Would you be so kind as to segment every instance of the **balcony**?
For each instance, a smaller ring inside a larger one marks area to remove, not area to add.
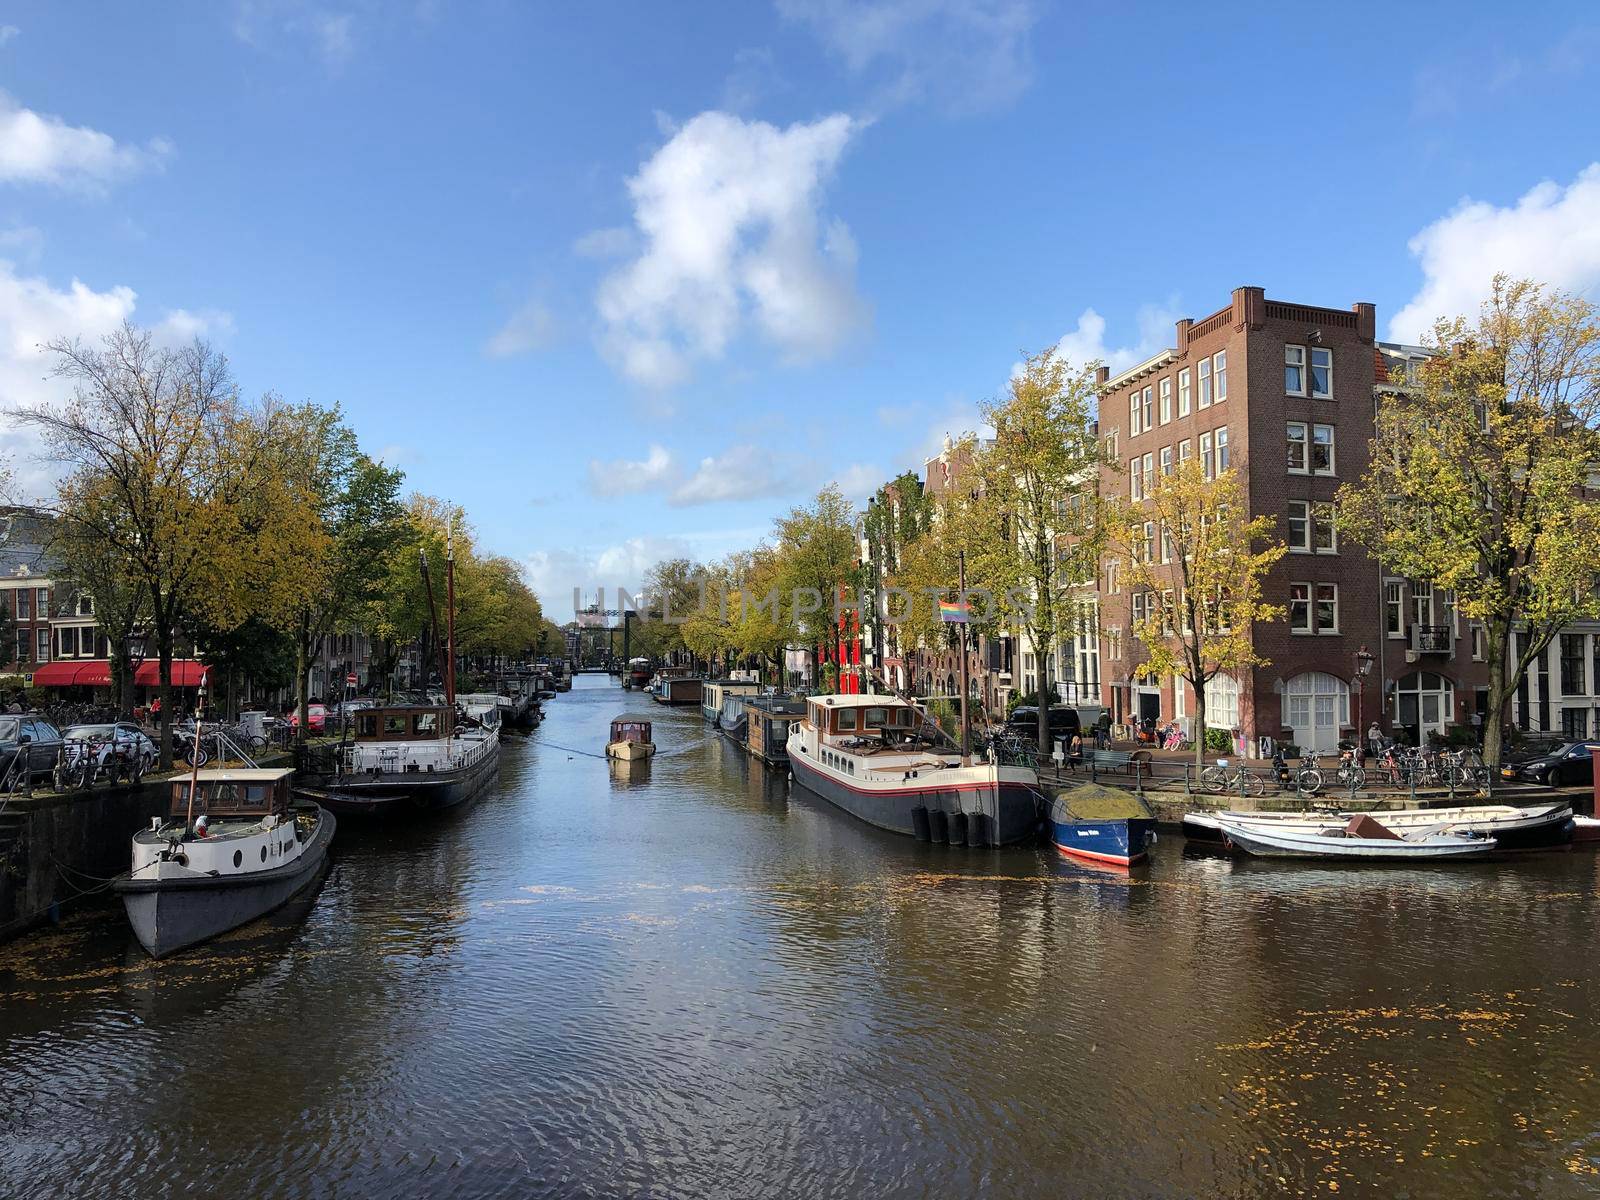
[[[1452,653],[1453,639],[1450,627],[1441,625],[1413,625],[1410,630],[1411,638],[1410,649],[1420,655],[1448,655]]]

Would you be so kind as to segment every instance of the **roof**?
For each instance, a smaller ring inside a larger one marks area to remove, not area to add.
[[[1177,356],[1175,350],[1168,348],[1110,378],[1098,387],[1101,392],[1108,392],[1116,389],[1124,384],[1144,376],[1166,364],[1175,360]]]
[[[914,704],[893,695],[839,694],[811,696],[811,700],[836,708],[852,708],[894,706],[915,708]]]
[[[271,782],[286,778],[294,774],[293,768],[279,768],[204,769],[194,773],[195,778],[199,783],[218,782]],[[182,782],[187,780],[188,774],[181,774],[173,777],[173,782]]]
[[[53,534],[53,522],[48,515],[38,510],[15,506],[0,507],[0,578],[31,578],[51,575],[54,565],[46,549]]]
[[[631,713],[625,713],[612,718],[612,723],[627,722],[644,724],[649,725],[653,720],[653,714]]]

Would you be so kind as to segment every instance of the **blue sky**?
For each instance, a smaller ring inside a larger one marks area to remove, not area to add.
[[[1413,336],[1424,313],[1468,309],[1496,266],[1595,294],[1600,281],[1600,16],[1592,6],[1354,5],[1319,13],[1217,4],[1091,12],[1029,0],[784,0],[718,5],[222,0],[169,5],[0,3],[0,401],[9,406],[49,394],[35,344],[60,333],[93,336],[126,316],[175,338],[201,332],[227,351],[245,390],[342,404],[370,451],[405,469],[411,485],[465,504],[485,545],[523,561],[554,616],[566,617],[573,584],[636,587],[647,563],[664,554],[717,555],[760,539],[774,515],[833,479],[858,498],[965,427],[1023,352],[1053,344],[1122,364],[1167,345],[1175,316],[1209,314],[1240,284],[1312,303],[1377,302],[1381,333]],[[4,438],[37,488],[24,441],[9,427]]]

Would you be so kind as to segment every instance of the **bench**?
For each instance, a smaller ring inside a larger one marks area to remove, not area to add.
[[[1131,775],[1137,773],[1148,776],[1151,772],[1152,756],[1148,750],[1127,751],[1090,749],[1084,752],[1084,763],[1097,771],[1103,772],[1120,771]]]

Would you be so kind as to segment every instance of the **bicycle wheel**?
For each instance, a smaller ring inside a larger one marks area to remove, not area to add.
[[[1295,776],[1295,782],[1297,790],[1303,793],[1313,795],[1321,791],[1324,785],[1324,778],[1320,770],[1313,768],[1306,768],[1298,771]]]
[[[1199,779],[1201,786],[1206,790],[1215,794],[1220,794],[1227,790],[1229,780],[1227,771],[1222,767],[1213,766],[1204,769],[1201,773]]]
[[[1352,790],[1364,787],[1367,781],[1367,772],[1361,767],[1349,767],[1341,770],[1339,781],[1341,786]]]
[[[1266,788],[1264,779],[1255,772],[1242,769],[1237,779],[1242,792],[1247,795],[1259,797],[1264,795]]]
[[[248,738],[247,744],[249,749],[253,751],[265,750],[269,744],[268,739],[260,735],[253,735]]]

